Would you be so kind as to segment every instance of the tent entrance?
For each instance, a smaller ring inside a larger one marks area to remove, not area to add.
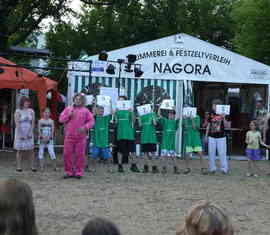
[[[211,111],[212,101],[217,98],[221,100],[224,104],[229,104],[231,107],[230,115],[227,117],[230,122],[231,120],[231,129],[228,133],[228,154],[235,156],[244,155],[245,145],[245,134],[249,127],[249,122],[256,118],[255,110],[257,110],[256,106],[257,100],[262,100],[263,108],[266,109],[268,98],[268,89],[267,85],[253,84],[225,83],[209,82],[193,82],[194,105],[198,108],[198,112],[202,120],[206,112]]]
[[[13,133],[14,125],[14,114],[16,107],[16,90],[10,89],[0,89],[0,149],[12,148],[13,144],[14,132]]]

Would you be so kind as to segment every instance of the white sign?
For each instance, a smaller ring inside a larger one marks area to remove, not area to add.
[[[229,115],[230,113],[230,105],[216,105],[216,113],[220,115]]]
[[[118,88],[117,88],[101,87],[100,90],[100,95],[109,96],[111,99],[113,110],[116,106],[116,103],[118,99]]]
[[[104,110],[103,115],[104,116],[110,115],[112,112],[111,106],[103,106]]]
[[[105,107],[103,106],[111,106],[111,98],[109,96],[103,95],[98,95],[97,98],[97,105]]]
[[[183,110],[183,116],[188,117],[196,117],[197,113],[197,108],[193,107],[184,107]]]
[[[147,104],[139,106],[138,105],[137,109],[139,116],[142,116],[148,114],[152,112],[151,107],[151,105],[150,104]]]
[[[174,108],[174,100],[170,99],[164,99],[161,104],[160,109],[162,109],[173,110]]]
[[[107,63],[103,61],[97,60],[98,61],[94,61],[92,65],[92,72],[100,73],[101,72],[105,72],[105,68]]]
[[[94,99],[93,95],[85,95],[85,99],[86,103],[85,105],[87,106],[92,104]]]
[[[117,108],[119,110],[130,110],[132,107],[131,101],[129,100],[124,100],[122,101],[117,101],[116,109]]]

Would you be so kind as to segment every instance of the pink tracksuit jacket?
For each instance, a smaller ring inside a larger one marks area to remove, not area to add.
[[[86,138],[87,130],[93,127],[94,123],[94,119],[92,114],[86,107],[80,107],[70,106],[66,108],[61,114],[59,120],[60,122],[65,124],[65,129],[64,152],[64,159],[65,171],[67,175],[72,176],[82,176],[84,172],[84,165],[86,145]],[[80,134],[79,128],[84,128],[85,132]],[[71,119],[69,115],[73,109],[73,116]],[[75,159],[73,161],[73,155],[75,155]]]

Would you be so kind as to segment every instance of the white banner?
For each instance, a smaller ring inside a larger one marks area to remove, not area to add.
[[[136,63],[141,64],[141,70],[144,72],[143,77],[148,78],[162,79],[191,80],[200,81],[246,83],[253,83],[270,84],[270,67],[261,63],[235,53],[229,50],[219,47],[186,34],[178,34],[155,40],[108,52],[109,59],[115,61],[118,59],[126,59],[127,54],[134,54],[138,57]],[[110,62],[103,63],[102,66],[96,62],[99,56],[97,55],[86,58],[93,61],[93,67],[92,76],[118,77],[119,63],[113,63],[116,69],[113,75],[106,74],[106,69]],[[125,64],[121,64],[122,68],[121,77],[134,77],[134,73],[129,73],[125,71]],[[72,62],[68,67],[72,69],[72,63],[74,63],[74,68],[78,68],[78,62]],[[73,75],[83,75],[79,71]],[[81,68],[87,68],[87,65],[82,65]],[[131,69],[134,69],[133,64]]]

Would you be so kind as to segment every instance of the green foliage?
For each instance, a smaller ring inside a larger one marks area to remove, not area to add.
[[[8,49],[10,45],[17,45],[24,42],[31,33],[39,29],[41,21],[46,18],[51,17],[58,19],[64,14],[70,10],[68,6],[71,0],[57,0],[53,1],[49,0],[44,0],[40,1],[34,0],[2,0],[0,6],[0,45],[0,50],[4,50]]]
[[[257,60],[270,65],[270,27],[270,0],[240,0],[234,7],[232,14],[234,19],[237,24],[234,41],[233,41],[236,49],[239,53]]]

